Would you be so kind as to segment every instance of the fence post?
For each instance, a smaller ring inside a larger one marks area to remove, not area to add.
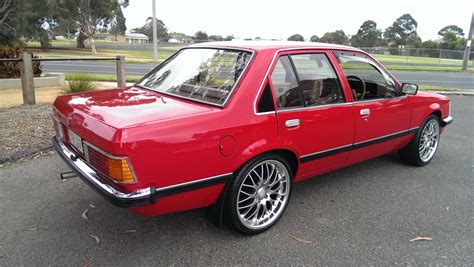
[[[36,104],[34,87],[33,74],[33,70],[32,59],[31,55],[27,53],[23,53],[20,57],[21,60],[20,65],[20,73],[21,81],[23,96],[23,103],[25,104],[29,104],[31,105]]]
[[[117,77],[117,81],[118,87],[124,87],[126,86],[125,67],[125,57],[122,55],[118,55],[117,58],[116,63]]]

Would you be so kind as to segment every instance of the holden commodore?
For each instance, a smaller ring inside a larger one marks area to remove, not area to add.
[[[418,91],[417,84],[401,83],[370,55],[358,49],[340,45],[294,42],[217,42],[192,45],[180,50],[130,87],[60,96],[54,101],[53,118],[56,134],[53,143],[60,156],[82,180],[115,205],[127,208],[136,214],[154,216],[208,206],[214,222],[227,221],[239,231],[246,234],[256,234],[271,228],[284,213],[290,198],[292,184],[323,173],[396,151],[402,160],[415,166],[424,166],[433,159],[445,126],[451,122],[449,97]]]

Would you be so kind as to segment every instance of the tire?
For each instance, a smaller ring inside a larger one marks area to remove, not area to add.
[[[226,208],[227,218],[230,224],[238,231],[244,234],[253,235],[261,233],[272,227],[280,218],[284,212],[288,204],[291,193],[292,172],[288,163],[284,158],[277,154],[270,153],[256,157],[241,168],[237,173],[230,186],[230,190],[226,204]]]
[[[438,116],[432,114],[426,118],[422,125],[418,130],[416,134],[407,146],[400,150],[399,153],[401,160],[409,164],[416,166],[424,166],[430,162],[433,158],[437,150],[439,144],[440,136],[440,125]]]

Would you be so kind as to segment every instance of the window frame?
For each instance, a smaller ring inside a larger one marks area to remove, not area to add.
[[[239,87],[241,82],[243,78],[247,73],[250,67],[254,60],[255,55],[255,51],[253,50],[242,48],[236,48],[221,46],[199,46],[195,47],[191,46],[182,48],[177,51],[168,58],[151,70],[135,83],[134,82],[134,86],[169,96],[185,100],[199,103],[213,106],[222,108],[226,107],[234,93],[237,87]],[[251,54],[249,59],[245,67],[231,89],[225,100],[222,104],[215,103],[182,96],[166,92],[158,91],[152,88],[147,87],[139,84],[144,80],[158,70],[166,65],[178,55],[186,49],[205,49],[226,50],[240,52],[248,52]]]
[[[351,104],[344,88],[343,81],[340,76],[335,64],[332,60],[330,55],[331,51],[326,49],[322,50],[318,50],[304,49],[299,50],[295,49],[296,50],[290,50],[282,51],[276,55],[273,65],[271,67],[271,71],[267,74],[272,93],[274,98],[275,108],[277,112],[285,112],[297,110],[302,110],[323,108],[333,106],[337,106]],[[332,103],[321,105],[306,105],[304,100],[302,84],[300,79],[295,65],[291,56],[294,55],[303,55],[310,54],[323,54],[326,58],[332,69],[337,78],[337,81],[340,87],[340,89],[344,98],[344,102]],[[294,107],[279,107],[274,86],[271,77],[280,58],[286,56],[287,56],[291,64],[292,69],[295,74],[297,81],[300,94],[299,93],[303,105]]]
[[[343,53],[341,54],[347,53],[347,55],[351,55],[362,58],[368,61],[368,65],[369,64],[377,71],[381,74],[388,84],[389,82],[388,78],[393,81],[393,87],[395,91],[395,96],[388,98],[380,98],[370,99],[358,101],[352,97],[354,103],[372,102],[377,101],[384,100],[388,100],[397,98],[406,97],[406,95],[401,90],[401,86],[399,81],[392,75],[378,62],[369,55],[361,51],[341,50],[333,50],[332,52],[338,63],[342,73],[344,77],[347,82],[347,76],[340,62],[338,57],[338,53]]]

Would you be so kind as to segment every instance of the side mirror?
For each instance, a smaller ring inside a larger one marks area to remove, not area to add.
[[[416,95],[416,94],[418,90],[418,86],[417,84],[407,83],[403,83],[402,86],[402,92],[406,94],[412,95]]]

